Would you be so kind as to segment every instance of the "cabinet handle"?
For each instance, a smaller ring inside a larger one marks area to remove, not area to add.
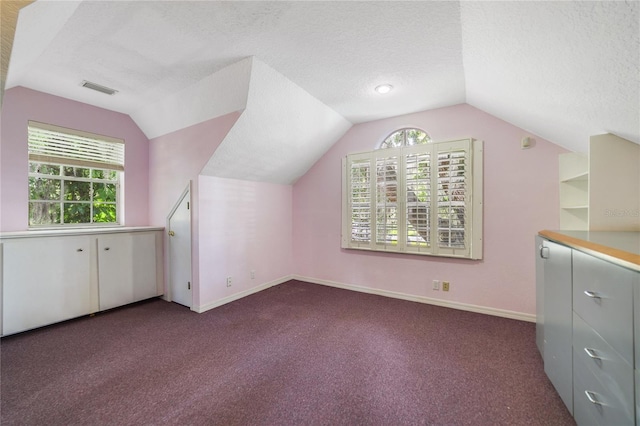
[[[84,250],[82,248],[78,248],[77,251],[77,252],[81,252]]]
[[[109,251],[111,249],[109,247],[105,247],[104,249],[105,251]]]
[[[170,236],[175,236],[175,232],[173,231],[169,231],[168,234]]]
[[[598,356],[594,350],[590,348],[584,348],[584,350],[591,359],[598,360],[602,360],[602,358]]]
[[[585,290],[584,293],[587,296],[593,299],[601,299],[601,297],[596,293],[592,291]]]
[[[548,258],[549,248],[542,245],[540,245],[539,248],[539,254],[541,258],[546,259]]]
[[[596,394],[585,389],[585,394],[590,402],[593,404],[598,405],[603,405],[603,403],[597,400],[594,395]]]

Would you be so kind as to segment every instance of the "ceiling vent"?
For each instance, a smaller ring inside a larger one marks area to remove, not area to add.
[[[82,86],[96,91],[110,95],[113,95],[118,92],[118,91],[101,85],[84,80],[82,83]]]

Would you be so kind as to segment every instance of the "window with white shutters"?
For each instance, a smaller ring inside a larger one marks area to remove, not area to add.
[[[124,171],[124,140],[77,131],[46,124],[30,121],[28,127],[29,173],[29,227],[46,226],[104,224],[119,224],[120,179]]]
[[[397,131],[393,136],[392,143],[383,143],[383,149],[370,152],[348,155],[344,162],[343,236],[342,247],[347,248],[477,259],[482,258],[482,142],[469,139],[456,141],[433,143],[428,138],[425,144],[403,144]]]

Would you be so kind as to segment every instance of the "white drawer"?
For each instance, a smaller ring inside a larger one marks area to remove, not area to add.
[[[638,280],[635,272],[574,250],[573,255],[573,310],[588,324],[631,365],[633,365],[633,283]]]
[[[617,404],[625,410],[629,416],[633,418],[634,406],[634,368],[628,363],[590,327],[574,312],[573,317],[573,352],[574,378],[584,373],[585,368],[598,380],[608,400],[615,400]],[[576,394],[576,398],[586,396]]]

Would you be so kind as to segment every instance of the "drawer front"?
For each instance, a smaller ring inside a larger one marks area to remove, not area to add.
[[[573,255],[573,310],[620,354],[629,364],[633,366],[633,283],[638,280],[638,275],[633,271],[623,268],[574,250]]]
[[[619,425],[634,425],[634,409],[633,405],[627,405],[610,392],[608,388],[592,373],[584,362],[579,361],[574,364],[574,417],[578,425],[594,425],[594,424],[606,426]]]
[[[635,348],[635,377],[636,399],[636,424],[640,426],[640,272],[636,272],[636,281],[634,285],[634,316]]]
[[[636,394],[636,424],[640,426],[640,369],[636,369],[635,372]]]
[[[616,399],[629,415],[633,417],[634,395],[634,368],[622,358],[588,325],[578,316],[574,313],[573,320],[573,344],[574,378],[586,368],[599,382],[606,393],[608,399]],[[582,395],[576,394],[576,398]]]

